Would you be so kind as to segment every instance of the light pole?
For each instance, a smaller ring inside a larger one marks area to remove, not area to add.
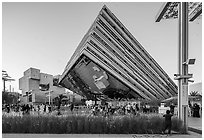
[[[184,75],[188,75],[188,65],[183,65],[183,61],[184,63],[188,58],[188,4],[187,2],[183,2],[179,4],[179,26],[179,59],[178,66],[179,64],[178,71],[179,73],[177,74]],[[179,80],[178,78],[179,89],[179,93],[178,98],[179,102],[178,103],[179,111],[178,118],[182,120],[183,120],[186,133],[188,130],[188,126],[187,122],[188,118],[188,78],[180,78]]]
[[[49,104],[50,106],[51,98],[51,92],[54,92],[52,91],[53,90],[49,91]]]
[[[192,74],[188,74],[188,62],[193,61],[194,64],[195,60],[196,59],[188,59],[188,22],[190,21],[194,21],[202,12],[202,3],[198,2],[194,4],[197,5],[193,8],[189,10],[191,10],[188,14],[189,9],[188,2],[180,2],[182,3],[174,2],[167,2],[159,13],[156,19],[156,22],[158,22],[163,18],[175,18],[177,15],[179,19],[179,35],[178,56],[178,74],[176,74],[174,79],[179,81],[178,82],[178,118],[182,120],[184,124],[185,130],[186,133],[188,130],[188,123],[187,125],[188,119],[188,78],[192,78]],[[176,8],[174,7],[179,7],[176,12]]]

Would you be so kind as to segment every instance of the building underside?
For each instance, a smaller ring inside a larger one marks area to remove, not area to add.
[[[161,100],[177,95],[177,87],[173,81],[169,77],[166,73],[133,36],[126,28],[108,8],[104,6],[89,30],[82,40],[69,61],[59,81],[59,84],[89,99],[93,99],[95,94],[99,94],[101,98],[106,99],[110,98],[115,99],[130,98],[150,100]]]

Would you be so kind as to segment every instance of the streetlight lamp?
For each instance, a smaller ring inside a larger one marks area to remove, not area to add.
[[[178,74],[176,74],[174,79],[179,81],[178,82],[178,118],[182,120],[183,120],[185,129],[187,133],[188,127],[187,121],[188,113],[188,84],[189,78],[192,78],[192,74],[188,74],[188,65],[194,64],[195,63],[195,59],[188,59],[188,22],[194,21],[202,12],[202,2],[190,2],[188,6],[188,2],[168,2],[163,5],[163,6],[156,18],[156,22],[158,22],[162,19],[179,18],[179,38],[178,57]]]
[[[195,64],[195,60],[197,59],[188,59],[184,62],[182,63],[185,65],[194,65]]]

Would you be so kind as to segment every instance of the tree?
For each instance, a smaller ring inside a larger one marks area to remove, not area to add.
[[[198,93],[200,92],[197,91],[192,91],[191,93],[190,91],[190,96],[193,97],[193,100],[202,100],[202,95]]]
[[[190,94],[190,96],[199,96],[200,95],[198,91],[191,91]]]
[[[3,92],[2,90],[2,103],[11,104],[16,104],[18,101],[19,93],[4,92]]]

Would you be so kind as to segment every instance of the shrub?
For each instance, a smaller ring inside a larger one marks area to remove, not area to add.
[[[41,133],[64,134],[72,134],[76,133],[85,134],[129,134],[157,134],[161,133],[164,125],[164,118],[158,114],[142,114],[139,116],[130,115],[122,116],[111,116],[107,117],[99,116],[89,116],[84,114],[82,115],[75,114],[58,116],[56,115],[35,115],[13,116],[6,115],[2,114],[2,132],[5,133]],[[182,122],[175,117],[172,117],[172,130],[179,132],[183,132]]]

